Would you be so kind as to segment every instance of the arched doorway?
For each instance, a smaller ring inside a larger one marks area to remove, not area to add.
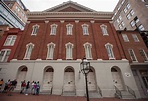
[[[67,67],[64,72],[64,91],[74,91],[75,89],[75,78],[74,71],[73,67]]]
[[[54,71],[52,67],[51,66],[47,66],[44,70],[43,83],[43,91],[50,91],[52,89],[53,85],[53,75]]]
[[[97,85],[96,80],[95,71],[93,67],[91,67],[89,72],[87,76],[88,80],[87,84],[88,82],[88,90],[91,91],[96,91],[97,89]]]
[[[26,78],[26,76],[28,69],[26,66],[21,66],[20,68],[19,66],[17,77],[17,83],[16,90],[20,90],[21,88],[21,82],[25,80]]]
[[[111,70],[112,75],[113,79],[113,82],[116,87],[120,90],[123,90],[124,89],[122,76],[121,77],[121,72],[119,68],[117,67],[112,67]]]

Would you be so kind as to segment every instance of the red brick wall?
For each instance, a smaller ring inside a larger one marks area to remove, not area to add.
[[[147,54],[148,52],[148,50],[143,41],[143,40],[140,35],[139,32],[134,31],[130,31],[126,32],[125,31],[121,33],[118,33],[119,37],[123,47],[124,51],[125,54],[127,59],[131,62],[132,62],[131,58],[128,52],[128,49],[133,49],[134,52],[139,63],[140,62],[144,62],[144,61],[141,55],[140,54],[139,49],[143,49]],[[128,36],[129,42],[124,42],[123,37],[122,39],[122,34],[126,34]],[[136,34],[139,40],[139,42],[135,42],[132,36],[132,34]]]
[[[121,52],[118,50],[121,50],[121,47],[116,43],[120,41],[116,35],[116,34],[115,30],[109,22],[110,21],[105,21],[101,20],[96,21],[93,23],[90,22],[90,20],[81,20],[77,23],[76,24],[75,20],[65,20],[64,23],[61,23],[59,19],[59,21],[52,20],[48,22],[50,23],[46,23],[43,21],[36,21],[38,22],[32,21],[26,25],[20,44],[15,57],[17,57],[17,59],[23,59],[26,51],[26,45],[31,42],[32,43],[35,45],[31,55],[31,60],[37,59],[41,59],[45,60],[47,55],[47,44],[51,42],[52,42],[56,44],[54,52],[54,60],[59,59],[66,59],[66,51],[65,44],[69,42],[72,42],[70,43],[74,44],[73,53],[73,59],[82,59],[85,55],[84,48],[83,44],[87,42],[91,43],[92,45],[92,55],[93,59],[101,59],[108,60],[108,57],[107,52],[105,46],[105,44],[109,43],[113,45],[113,49],[115,57],[118,61],[118,59],[122,59],[121,56]],[[37,36],[31,36],[32,30],[32,26],[34,25],[37,24],[40,26],[38,32]],[[57,24],[57,34],[55,35],[50,35],[50,25],[52,24]],[[100,26],[100,25],[104,24],[107,25],[107,29],[109,34],[109,36],[103,36]],[[89,35],[83,35],[82,27],[81,25],[84,24],[88,24],[89,26]],[[69,24],[69,23],[73,25],[73,35],[66,35],[67,33],[66,25]]]

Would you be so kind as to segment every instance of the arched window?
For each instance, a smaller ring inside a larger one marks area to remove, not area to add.
[[[33,30],[32,28],[32,34],[30,35],[37,35],[39,27],[39,25],[35,24],[37,25],[32,26]]]
[[[88,29],[89,25],[85,24],[83,24],[82,27],[83,31],[83,35],[89,35],[89,33]]]
[[[34,44],[30,43],[26,45],[26,51],[24,59],[30,59],[31,54],[34,47]]]
[[[72,57],[73,53],[72,54],[73,50],[73,44],[69,42],[70,43],[68,43],[64,46],[66,46],[66,59],[73,59],[73,55]]]
[[[109,43],[108,43],[104,46],[106,47],[109,59],[115,59],[113,51],[113,45]]]
[[[87,42],[87,43],[84,44],[85,54],[86,58],[88,59],[92,59],[92,54],[91,50],[92,46],[91,44]]]
[[[56,26],[56,24],[52,24],[51,26],[51,30],[50,35],[56,35],[57,24]]]
[[[48,50],[47,55],[47,59],[53,59],[54,50],[55,46],[55,44],[51,42],[51,44],[50,42],[47,46]]]
[[[107,28],[107,26],[103,24],[99,27],[101,27],[102,33],[104,35],[108,35]]]
[[[67,35],[72,35],[72,31],[73,25],[72,24],[68,24],[66,25],[67,29]]]
[[[4,44],[4,46],[13,46],[16,40],[17,36],[15,35],[9,35],[6,40]]]

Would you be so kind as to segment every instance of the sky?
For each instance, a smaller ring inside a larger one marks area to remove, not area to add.
[[[80,4],[91,9],[98,11],[109,11],[109,12],[113,11],[119,0],[72,0],[70,1],[77,2],[79,4]],[[22,0],[22,1],[27,8],[28,9],[31,11],[43,11],[50,8],[58,5],[64,3],[62,2],[66,2],[70,0]]]

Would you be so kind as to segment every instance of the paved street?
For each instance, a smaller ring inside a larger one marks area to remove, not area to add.
[[[33,95],[29,95],[27,96],[23,94],[13,93],[12,96],[7,96],[7,94],[1,93],[0,94],[0,101],[86,101],[86,98],[84,97],[74,97],[64,96],[50,95],[38,95],[40,96]],[[148,99],[137,99],[133,100],[133,99],[128,100],[124,100],[113,98],[103,98],[101,99],[90,99],[90,101],[148,101]]]

